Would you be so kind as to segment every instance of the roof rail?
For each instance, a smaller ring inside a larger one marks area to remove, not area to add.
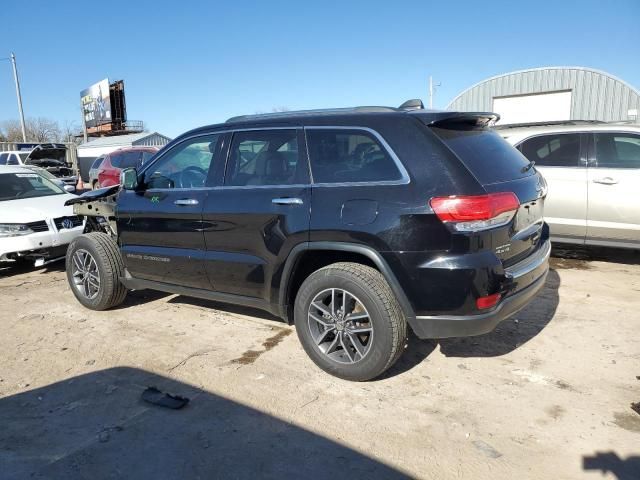
[[[505,129],[527,127],[547,126],[562,125],[578,125],[601,124],[608,123],[600,120],[561,120],[559,121],[552,121],[532,122],[516,123],[512,124],[496,125],[493,127],[496,129]]]
[[[285,119],[291,117],[321,115],[343,114],[354,113],[378,113],[399,111],[394,107],[374,106],[361,106],[359,107],[338,108],[326,109],[318,109],[278,112],[260,114],[244,115],[232,117],[226,120],[226,123],[248,122],[249,121],[275,119]]]
[[[340,108],[315,109],[266,113],[235,116],[226,120],[226,123],[233,123],[254,121],[258,120],[281,119],[285,119],[291,117],[319,115],[344,114],[355,113],[379,113],[418,110],[424,110],[424,105],[420,99],[412,99],[404,102],[399,108],[383,106],[363,106]]]

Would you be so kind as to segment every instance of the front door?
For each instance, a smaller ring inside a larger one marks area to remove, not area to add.
[[[587,135],[579,133],[552,133],[529,138],[518,147],[528,160],[535,162],[535,167],[544,177],[548,185],[548,193],[545,200],[544,211],[545,221],[549,224],[551,236],[554,241],[584,242],[587,228]]]
[[[594,133],[595,166],[589,169],[589,178],[588,187],[589,191],[587,233],[587,242],[598,243],[623,243],[640,244],[640,135],[632,133]]]
[[[238,131],[234,133],[228,156],[224,186],[211,190],[206,200],[203,215],[206,249],[206,269],[213,289],[217,292],[245,297],[250,303],[275,302],[272,293],[278,285],[283,265],[293,247],[308,240],[310,213],[310,192],[307,161],[298,146],[304,144],[301,130],[292,128]]]
[[[210,288],[204,265],[205,246],[202,222],[202,212],[211,183],[215,181],[213,173],[221,155],[223,144],[220,134],[208,134],[187,139],[173,146],[143,171],[140,188],[136,191],[121,191],[118,201],[117,224],[125,266],[131,275],[136,278],[195,288]]]

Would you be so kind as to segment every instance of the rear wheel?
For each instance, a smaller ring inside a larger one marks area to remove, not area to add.
[[[72,291],[80,303],[91,310],[105,310],[121,304],[125,299],[127,292],[126,288],[121,284],[119,279],[124,273],[124,265],[117,244],[107,235],[103,233],[93,232],[78,237],[69,244],[66,256],[66,269],[68,281]]]
[[[406,343],[407,334],[406,321],[397,300],[388,284],[380,272],[368,266],[347,262],[333,264],[314,272],[304,281],[297,295],[294,314],[297,333],[305,350],[316,365],[331,374],[347,380],[364,381],[377,377],[394,364],[401,354]]]

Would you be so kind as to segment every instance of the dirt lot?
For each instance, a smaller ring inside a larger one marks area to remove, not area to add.
[[[262,313],[182,297],[143,291],[131,293],[124,307],[98,314],[82,308],[71,295],[61,263],[41,270],[5,270],[0,273],[0,478],[127,478],[347,478],[394,478],[399,477],[493,479],[640,478],[640,416],[630,405],[640,401],[640,254],[610,251],[608,261],[555,258],[544,292],[533,305],[486,336],[437,342],[420,341],[412,337],[401,361],[382,379],[367,383],[348,383],[323,374],[305,355],[292,328]],[[141,402],[140,394],[149,385],[191,398],[183,410],[169,410]]]

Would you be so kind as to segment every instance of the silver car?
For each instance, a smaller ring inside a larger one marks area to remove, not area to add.
[[[548,194],[545,204],[545,218],[550,227],[552,240],[556,242],[634,248],[640,248],[640,125],[636,124],[573,121],[538,124],[496,127],[498,132],[535,164],[535,168],[542,173],[548,184]]]

